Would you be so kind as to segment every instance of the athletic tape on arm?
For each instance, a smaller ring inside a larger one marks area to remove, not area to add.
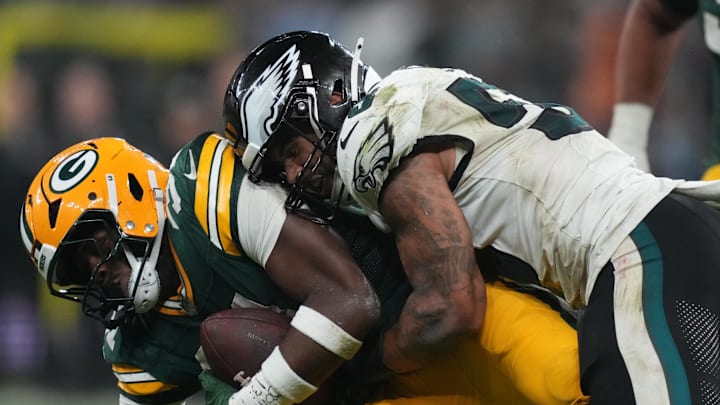
[[[284,396],[290,399],[295,403],[299,403],[303,401],[316,391],[317,387],[311,384],[294,372],[284,358],[277,345],[272,353],[263,363],[261,367],[261,371],[269,383],[279,392]]]
[[[292,326],[324,348],[345,360],[349,360],[355,355],[362,345],[362,341],[356,339],[324,315],[307,306],[301,305],[291,322]]]
[[[654,109],[650,106],[642,103],[617,103],[614,107],[611,125],[608,131],[608,138],[616,144],[620,149],[634,157],[639,168],[646,171],[650,170],[647,152],[647,147],[650,128]]]
[[[260,404],[267,405],[292,405],[294,401],[283,395],[271,384],[267,380],[262,370],[254,375],[242,388],[231,396],[228,400],[228,405],[256,405]]]
[[[263,363],[260,370],[236,393],[228,401],[228,405],[245,405],[262,403],[268,405],[288,405],[302,402],[316,391],[317,387],[309,383],[295,373],[286,361],[276,345],[271,355]]]

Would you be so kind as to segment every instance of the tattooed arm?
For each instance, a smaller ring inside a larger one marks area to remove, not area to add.
[[[478,333],[483,323],[486,303],[484,282],[475,260],[470,229],[448,186],[448,179],[452,170],[443,158],[454,159],[454,150],[446,149],[442,151],[431,150],[418,153],[408,158],[393,172],[391,181],[385,185],[380,203],[380,210],[396,236],[396,241],[403,266],[413,289],[396,324],[385,333],[383,360],[386,366],[396,372],[408,372],[418,368],[432,359],[439,353],[457,344],[460,339],[473,333]]]

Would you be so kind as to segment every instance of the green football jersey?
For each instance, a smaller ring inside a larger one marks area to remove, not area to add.
[[[162,309],[144,315],[142,321],[111,330],[106,330],[103,351],[105,360],[112,363],[112,369],[118,381],[118,387],[123,395],[140,403],[163,404],[175,402],[186,398],[201,389],[197,376],[201,370],[194,356],[199,346],[198,333],[201,317],[188,315],[179,306],[180,301],[177,297],[166,302]]]
[[[112,363],[123,394],[137,401],[152,403],[165,403],[185,398],[200,389],[197,377],[201,370],[194,357],[199,347],[198,329],[202,319],[215,312],[232,307],[268,306],[280,311],[293,311],[300,305],[288,297],[270,280],[263,268],[245,255],[239,242],[236,217],[238,197],[245,171],[227,141],[215,134],[205,133],[181,149],[173,159],[167,191],[167,220],[166,227],[173,256],[182,283],[177,296],[164,303],[162,309],[144,317],[145,325],[126,326],[106,333],[104,352],[106,360]],[[383,325],[393,324],[410,290],[401,267],[392,236],[378,232],[366,217],[352,213],[340,213],[331,225],[347,242],[353,255],[383,302]]]
[[[168,222],[166,226],[178,270],[181,275],[183,307],[190,312],[204,317],[220,310],[232,307],[252,305],[274,306],[284,309],[293,309],[298,305],[288,299],[275,285],[260,266],[245,255],[237,237],[236,205],[245,171],[229,145],[224,139],[210,132],[197,138],[176,154],[171,165],[167,204]]]

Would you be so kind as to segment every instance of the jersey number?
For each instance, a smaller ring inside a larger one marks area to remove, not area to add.
[[[557,104],[545,103],[532,103],[489,84],[470,78],[461,78],[452,83],[447,90],[460,100],[480,112],[487,121],[497,126],[505,128],[511,128],[521,120],[530,109],[542,109],[542,112],[530,127],[542,131],[549,139],[556,140],[564,136],[592,129],[590,125],[585,121],[571,108]]]

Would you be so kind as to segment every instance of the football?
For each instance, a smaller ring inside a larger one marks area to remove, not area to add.
[[[223,310],[208,317],[203,322],[200,329],[200,339],[204,354],[215,376],[239,389],[242,383],[234,379],[239,372],[243,372],[242,377],[250,377],[258,371],[262,363],[270,354],[276,345],[280,344],[290,327],[290,319],[284,315],[280,314],[269,309],[259,308],[244,308]]]

